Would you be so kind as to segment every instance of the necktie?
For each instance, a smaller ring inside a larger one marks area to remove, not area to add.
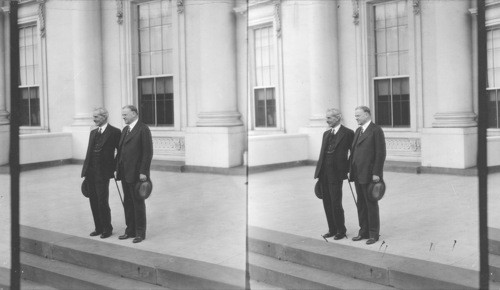
[[[127,126],[126,136],[127,135],[131,132],[129,131],[131,131],[130,126]]]

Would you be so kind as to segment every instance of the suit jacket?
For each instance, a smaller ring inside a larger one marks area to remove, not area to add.
[[[361,126],[357,130],[352,144],[350,161],[351,169],[350,168],[351,176],[351,180],[357,178],[358,182],[362,184],[366,184],[372,182],[372,176],[376,175],[382,178],[383,176],[383,168],[386,156],[386,150],[385,137],[382,128],[374,123],[370,123],[365,132],[361,135]]]
[[[131,132],[127,135],[128,125],[122,131],[118,148],[116,169],[118,180],[124,180],[129,183],[138,182],[140,174],[145,174],[149,179],[150,173],[150,167],[153,154],[152,136],[149,127],[140,121],[138,121]],[[123,165],[123,172],[120,167],[120,161]]]
[[[101,134],[101,142],[103,142],[102,149],[99,156],[99,162],[101,165],[101,173],[105,179],[109,179],[114,177],[115,163],[115,151],[118,147],[119,140],[120,136],[120,131],[119,129],[108,124],[105,131]],[[88,147],[81,175],[82,177],[86,177],[90,173],[89,168],[90,164],[90,160],[94,145],[95,139],[97,133],[98,127],[90,132]]]
[[[336,135],[333,147],[334,147],[333,156],[333,175],[328,176],[328,182],[337,182],[347,178],[347,173],[349,168],[348,157],[348,153],[351,147],[353,140],[354,134],[353,130],[347,128],[341,125]],[[323,136],[321,149],[314,176],[314,178],[319,178],[322,170],[325,170],[324,158],[326,154],[325,150],[328,146],[328,140],[331,129],[324,132]]]

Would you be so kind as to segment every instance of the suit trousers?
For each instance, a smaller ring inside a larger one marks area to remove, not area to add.
[[[359,224],[360,228],[359,232],[359,236],[366,238],[372,238],[378,240],[379,236],[380,229],[380,225],[379,210],[378,201],[371,201],[368,197],[368,191],[369,183],[365,184],[361,184],[357,181],[355,181],[355,185],[357,196],[357,208]]]
[[[135,189],[135,183],[129,183],[122,179],[122,186],[124,193],[124,205],[126,225],[127,227],[125,231],[127,235],[139,237],[146,238],[146,211],[145,200],[136,197],[134,193]]]
[[[91,174],[88,178],[90,189],[92,193],[89,197],[89,200],[95,226],[95,231],[99,233],[111,233],[113,229],[111,222],[111,213],[109,205],[109,179],[104,179],[100,176],[96,176],[95,174]]]
[[[342,190],[343,180],[341,180],[336,183],[329,183],[323,180],[322,179],[323,199],[323,203],[328,225],[330,233],[335,234],[339,233],[344,235],[346,232],[344,211],[342,205]]]

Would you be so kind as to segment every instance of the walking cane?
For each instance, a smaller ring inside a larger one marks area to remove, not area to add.
[[[114,178],[115,183],[120,197],[122,204],[123,206],[124,204],[124,202],[119,188],[116,178]]]
[[[355,203],[357,206],[357,202],[353,192],[353,190],[350,182],[348,181],[349,186]]]

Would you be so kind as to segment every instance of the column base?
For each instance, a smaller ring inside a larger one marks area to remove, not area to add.
[[[421,137],[421,164],[425,167],[438,167],[463,169],[476,166],[477,162],[477,137],[478,139],[477,127],[471,128],[427,128],[423,129]]]
[[[434,114],[435,122],[431,125],[436,128],[456,128],[473,127],[477,127],[476,114],[472,112],[447,112],[445,113],[438,113]]]
[[[236,126],[232,127],[189,127],[186,129],[185,142],[185,165],[227,168],[242,165],[243,163],[243,154],[245,150],[245,138],[246,132],[243,126]]]
[[[329,128],[324,122],[322,126],[315,126],[301,127],[298,132],[308,135],[308,147],[309,149],[307,154],[308,160],[312,160],[317,161],[319,157],[319,154],[321,149],[323,133]]]
[[[89,140],[90,132],[95,126],[90,125],[75,125],[63,127],[63,132],[67,132],[72,133],[72,159],[85,159]]]
[[[10,113],[4,110],[5,111],[0,111],[0,125],[5,125],[10,124],[10,120],[9,119]]]
[[[221,111],[223,112],[202,112],[198,114],[198,120],[196,124],[199,127],[219,127],[223,126],[226,127],[235,126],[239,126],[243,125],[242,121],[240,120],[241,114],[237,112]]]
[[[4,165],[9,163],[9,158],[10,138],[10,127],[7,123],[6,125],[0,125],[0,165]]]

